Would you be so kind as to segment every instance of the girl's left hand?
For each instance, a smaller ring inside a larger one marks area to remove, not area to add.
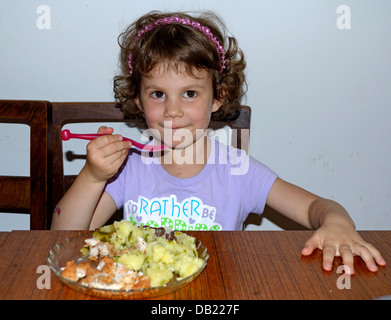
[[[360,256],[366,264],[367,268],[372,272],[376,272],[378,269],[377,265],[384,266],[386,263],[379,251],[372,245],[363,240],[362,238],[355,229],[344,226],[328,226],[324,225],[317,230],[305,244],[304,248],[302,250],[302,255],[311,255],[316,248],[323,250],[323,269],[330,272],[332,269],[334,257],[338,256],[342,257],[343,264],[348,267],[345,272],[352,274],[354,273],[353,260],[354,262],[354,256]]]

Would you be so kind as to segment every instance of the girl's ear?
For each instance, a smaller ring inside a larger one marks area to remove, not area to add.
[[[219,110],[223,103],[225,99],[226,93],[225,89],[222,89],[222,93],[221,98],[217,99],[217,98],[214,99],[212,107],[212,112],[215,112]]]
[[[212,105],[212,110],[210,111],[214,112],[218,111],[220,108],[224,100],[224,99],[219,100],[215,99]]]
[[[142,111],[143,111],[142,103],[140,98],[138,95],[135,99],[135,102],[138,108]]]

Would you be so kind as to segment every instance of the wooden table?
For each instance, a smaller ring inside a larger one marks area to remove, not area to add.
[[[360,233],[365,240],[374,244],[382,253],[388,265],[380,268],[376,273],[369,272],[360,258],[355,258],[355,275],[350,278],[344,278],[343,272],[336,273],[341,263],[340,257],[335,260],[333,270],[329,272],[323,271],[321,266],[322,256],[319,250],[309,257],[304,257],[300,254],[302,246],[311,234],[311,231],[276,231],[206,232],[188,232],[200,240],[208,249],[210,257],[205,269],[192,283],[172,293],[154,298],[161,300],[188,299],[207,300],[296,299],[371,299],[391,294],[391,231],[361,231]],[[14,231],[0,233],[0,299],[75,299],[80,300],[97,298],[77,292],[63,284],[51,272],[50,289],[39,289],[36,282],[42,273],[37,273],[39,265],[47,265],[48,252],[54,245],[67,237],[74,236],[78,232],[64,231]]]

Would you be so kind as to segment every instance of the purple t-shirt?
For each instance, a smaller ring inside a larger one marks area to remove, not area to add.
[[[243,223],[250,212],[263,213],[268,194],[277,176],[273,171],[241,150],[226,146],[215,141],[211,145],[211,151],[207,163],[201,172],[196,176],[184,179],[175,177],[170,174],[158,163],[157,159],[134,152],[130,154],[117,174],[108,182],[105,190],[113,198],[118,208],[124,207],[124,219],[128,219],[139,225],[147,225],[155,227],[167,227],[177,230],[242,230]]]

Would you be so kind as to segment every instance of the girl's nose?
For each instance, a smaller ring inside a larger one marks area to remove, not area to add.
[[[183,115],[183,111],[181,106],[180,101],[176,100],[170,100],[166,102],[166,103],[164,115],[167,118],[171,118],[182,117]]]

